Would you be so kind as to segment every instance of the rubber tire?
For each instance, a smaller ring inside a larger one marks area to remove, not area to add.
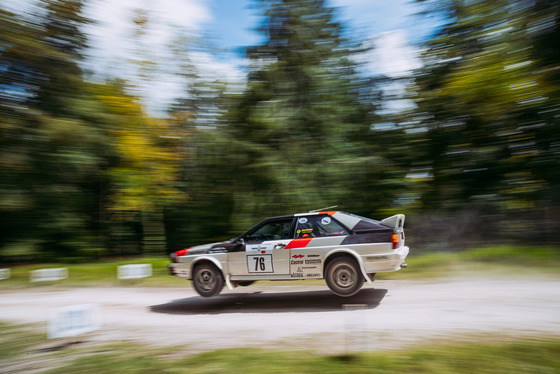
[[[205,297],[210,297],[218,295],[224,287],[224,279],[220,270],[215,266],[211,264],[201,264],[194,267],[192,282],[195,289],[200,296]]]
[[[339,257],[328,263],[325,273],[325,281],[332,292],[341,297],[349,297],[355,295],[361,288],[364,282],[364,279],[357,262],[353,259],[348,257]]]

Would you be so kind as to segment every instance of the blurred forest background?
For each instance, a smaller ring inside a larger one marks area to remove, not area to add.
[[[407,214],[407,240],[413,251],[458,250],[478,245],[501,243],[559,245],[560,222],[560,0],[420,0],[427,17],[439,17],[446,21],[421,48],[422,66],[404,77],[368,76],[360,66],[360,55],[370,47],[337,19],[337,9],[328,7],[323,0],[260,0],[262,43],[245,49],[249,64],[246,83],[237,86],[199,73],[190,59],[189,50],[204,43],[181,34],[170,48],[182,62],[180,74],[189,82],[182,95],[160,115],[151,115],[133,89],[136,83],[126,79],[94,80],[83,64],[89,40],[82,27],[91,21],[82,16],[83,2],[76,0],[42,0],[34,14],[21,15],[0,9],[0,261],[5,262],[73,260],[140,254],[164,254],[192,245],[232,238],[267,216],[296,213],[338,204],[340,210],[379,219],[397,213]],[[136,63],[140,78],[148,85],[155,65],[147,52],[151,46],[139,42]],[[139,10],[132,21],[139,41],[150,18],[150,14]],[[391,109],[389,104],[401,100],[414,104]]]

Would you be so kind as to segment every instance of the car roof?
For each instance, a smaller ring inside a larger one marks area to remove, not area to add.
[[[300,213],[288,215],[277,216],[265,218],[239,236],[241,237],[252,230],[264,223],[270,221],[284,219],[291,219],[302,216],[319,215],[330,215],[351,231],[360,232],[383,231],[390,230],[389,227],[376,220],[340,211],[321,211],[319,212],[314,212]]]
[[[286,215],[268,217],[262,220],[263,221],[267,220],[284,219],[297,217],[302,216],[316,215],[325,214],[334,215],[332,214],[339,213],[348,214],[348,213],[336,211],[322,211],[320,212],[314,212],[298,213]]]
[[[386,230],[387,226],[376,220],[341,211],[319,211],[317,212],[297,213],[297,214],[274,217],[266,218],[265,220],[285,219],[303,216],[318,215],[328,215],[335,218],[338,221],[351,230],[365,231],[376,230]]]

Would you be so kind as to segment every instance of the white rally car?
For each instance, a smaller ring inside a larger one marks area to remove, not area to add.
[[[404,261],[410,250],[404,244],[404,217],[401,213],[379,221],[338,211],[314,212],[269,218],[264,220],[240,236],[229,241],[197,246],[181,250],[171,254],[173,263],[169,265],[169,274],[193,281],[194,288],[201,296],[208,297],[217,295],[222,289],[225,283],[229,289],[249,285],[255,281],[266,280],[325,279],[328,286],[336,295],[347,297],[356,294],[361,288],[364,282],[372,283],[375,273],[395,271],[407,266]]]

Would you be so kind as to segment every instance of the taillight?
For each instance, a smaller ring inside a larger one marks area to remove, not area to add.
[[[392,237],[392,248],[395,249],[399,248],[400,244],[399,235],[397,234],[393,234]]]

